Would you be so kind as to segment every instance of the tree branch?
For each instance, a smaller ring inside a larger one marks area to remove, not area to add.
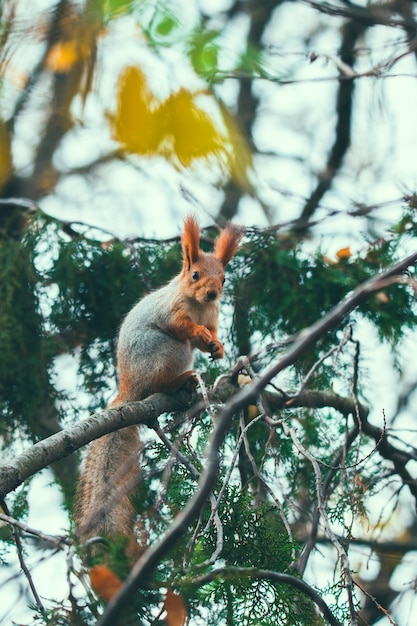
[[[44,618],[46,616],[46,612],[40,597],[38,593],[30,571],[25,561],[23,548],[19,532],[19,527],[13,523],[12,528],[20,566],[27,580],[29,586],[31,590],[34,600],[38,609]],[[8,518],[11,519],[9,513],[6,503],[2,500],[2,508],[5,512]]]
[[[390,1],[385,4],[377,3],[364,7],[350,3],[345,7],[333,5],[328,2],[309,0],[299,0],[303,3],[315,9],[324,14],[332,16],[339,16],[354,20],[368,27],[379,25],[398,27],[405,29],[415,26],[415,21],[409,17],[403,17],[399,18],[393,15],[393,3]]]
[[[353,99],[356,82],[352,80],[340,81],[338,88],[336,106],[337,120],[335,132],[335,139],[327,162],[325,171],[320,177],[319,182],[307,201],[297,223],[294,228],[297,233],[304,233],[309,227],[309,220],[316,210],[320,201],[329,189],[338,170],[341,166],[345,155],[350,145],[351,139],[351,124],[353,105]],[[353,20],[343,26],[343,39],[340,54],[341,62],[348,67],[352,67],[354,63],[354,51],[357,40],[363,33],[366,27]]]
[[[308,538],[300,555],[297,566],[297,571],[302,575],[305,571],[310,554],[316,544],[320,540],[318,537],[318,529],[320,518],[320,509],[317,503],[315,506],[311,523],[311,529]],[[346,434],[346,438],[344,444],[336,456],[332,464],[322,485],[322,490],[328,500],[330,493],[330,487],[334,480],[337,471],[346,453],[346,451],[354,441],[359,432],[359,430],[356,425],[351,431]],[[330,542],[331,542],[331,538],[326,538]]]
[[[239,79],[239,90],[237,98],[237,112],[236,117],[240,125],[244,137],[247,142],[250,149],[254,149],[252,134],[252,126],[255,118],[258,105],[258,97],[254,92],[252,86],[252,79],[242,74]],[[265,0],[261,3],[256,0],[250,0],[241,5],[249,15],[250,20],[247,38],[247,47],[256,49],[260,47],[261,38],[274,10],[278,5],[283,3],[283,0]],[[217,216],[217,220],[225,221],[233,219],[237,212],[238,206],[244,192],[241,186],[235,180],[230,179],[224,189],[224,199]]]
[[[31,527],[24,523],[6,514],[0,513],[0,522],[4,522],[25,532],[26,534],[31,535],[39,539],[42,544],[61,549],[71,544],[71,540],[64,536],[53,535],[49,535]],[[4,505],[4,500],[1,508],[5,508]]]
[[[144,424],[153,427],[155,419],[162,414],[182,410],[194,405],[199,396],[195,395],[191,398],[189,392],[181,391],[174,396],[159,393],[137,402],[130,402],[121,407],[106,410],[92,415],[76,424],[48,437],[33,445],[6,464],[0,467],[0,498],[2,498],[22,484],[26,480],[51,464],[70,455],[90,442],[111,432],[136,424]],[[344,414],[348,414],[355,410],[355,403],[349,398],[338,396],[332,392],[305,391],[298,396],[290,399],[275,393],[265,392],[269,407],[274,410],[300,407],[319,408],[330,406]],[[216,389],[215,396],[217,400],[226,401],[235,393],[236,388],[225,382],[221,387]],[[359,405],[360,414],[364,416],[369,412],[366,406]],[[248,403],[254,401],[249,397]]]
[[[140,402],[133,402],[120,407],[94,414],[88,418],[79,422],[73,426],[48,437],[30,447],[7,464],[0,467],[0,499],[16,488],[28,478],[55,461],[65,457],[94,440],[106,434],[134,424],[151,424],[162,413],[186,408],[190,401],[190,394],[184,391],[174,396],[163,394],[155,394]]]

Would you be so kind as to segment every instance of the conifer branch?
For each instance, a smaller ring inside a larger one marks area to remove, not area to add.
[[[317,606],[321,611],[331,626],[342,626],[341,622],[337,619],[321,596],[309,585],[304,581],[292,575],[271,570],[266,570],[253,568],[235,567],[227,567],[217,569],[205,575],[191,581],[188,580],[184,582],[198,586],[202,586],[220,578],[228,579],[235,578],[250,578],[267,580],[291,586],[308,596]]]

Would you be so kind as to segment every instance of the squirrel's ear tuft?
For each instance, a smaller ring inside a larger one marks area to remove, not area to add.
[[[200,242],[200,230],[196,219],[192,216],[188,216],[184,223],[184,229],[181,238],[181,240],[183,255],[184,268],[188,271],[193,263],[197,261],[200,255],[200,250],[199,246]]]
[[[236,252],[240,242],[244,235],[244,228],[234,224],[228,224],[216,239],[214,245],[214,250],[215,256],[222,264],[224,268],[227,265]]]

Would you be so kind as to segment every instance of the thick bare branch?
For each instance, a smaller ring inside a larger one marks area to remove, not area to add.
[[[198,399],[196,395],[191,399],[188,392],[179,392],[174,396],[155,394],[142,401],[129,403],[116,409],[109,409],[93,415],[80,422],[38,442],[17,456],[10,462],[0,467],[0,499],[19,486],[27,479],[54,462],[70,455],[92,441],[106,434],[134,424],[153,425],[154,420],[161,414],[185,409]],[[305,391],[295,398],[291,398],[289,407],[294,408],[304,406],[317,408],[327,406],[332,406],[344,414],[350,414],[355,408],[352,400],[337,395],[332,392]],[[267,396],[270,407],[275,410],[282,409],[288,400],[278,394],[268,393]],[[235,386],[224,384],[221,389],[216,389],[216,399],[226,401],[235,393]],[[368,409],[360,404],[362,413],[367,415]],[[251,395],[247,402],[253,401]]]
[[[162,413],[186,408],[191,396],[186,391],[173,396],[162,394],[156,394],[143,401],[130,403],[120,407],[97,413],[71,427],[57,433],[35,444],[8,463],[0,468],[0,498],[16,488],[28,478],[57,460],[64,458],[88,443],[106,434],[134,424],[149,424]]]

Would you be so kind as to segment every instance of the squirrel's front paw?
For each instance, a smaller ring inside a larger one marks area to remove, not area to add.
[[[209,346],[209,344],[213,342],[212,339],[212,335],[210,331],[204,326],[202,325],[198,325],[197,328],[197,332],[195,333],[195,337],[201,342],[207,346]]]
[[[208,348],[210,352],[210,356],[211,360],[215,360],[223,358],[224,354],[224,347],[218,340],[209,342]]]

